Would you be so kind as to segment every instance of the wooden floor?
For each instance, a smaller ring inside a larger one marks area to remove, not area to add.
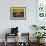
[[[10,42],[10,44],[9,42],[7,46],[15,46],[15,41],[14,43]],[[34,42],[30,43],[30,46],[37,46],[37,43],[32,43]],[[0,46],[5,46],[3,42],[1,43],[0,41]],[[45,42],[44,45],[41,46],[46,46],[46,44]],[[21,44],[21,46],[22,46],[22,45]],[[24,46],[25,46],[25,45],[24,44]]]

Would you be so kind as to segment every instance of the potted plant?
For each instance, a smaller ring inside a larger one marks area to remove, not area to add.
[[[45,29],[45,26],[41,26],[40,29]]]
[[[39,26],[37,25],[32,25],[32,28],[36,29],[34,30],[39,30]]]
[[[45,26],[42,26],[32,25],[33,28],[36,28],[36,30],[43,29],[45,29]]]
[[[45,34],[46,34],[45,32],[36,32],[33,34],[37,39],[38,43],[40,43],[40,41],[43,37],[46,38],[43,36],[46,36]]]

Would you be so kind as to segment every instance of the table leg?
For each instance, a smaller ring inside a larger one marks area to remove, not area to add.
[[[7,36],[5,34],[5,46],[7,46]]]

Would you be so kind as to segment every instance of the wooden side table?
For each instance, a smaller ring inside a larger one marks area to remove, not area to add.
[[[22,37],[26,36],[27,42],[26,41],[26,46],[30,46],[29,37],[29,33],[21,33],[21,36],[24,36]]]
[[[14,34],[6,33],[5,36],[5,46],[7,46],[7,39],[8,37],[6,36],[16,36],[17,37],[16,41],[17,40],[16,44],[17,42],[16,46],[18,46],[18,34]]]

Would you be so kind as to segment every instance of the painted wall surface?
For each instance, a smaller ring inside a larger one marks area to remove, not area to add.
[[[29,32],[30,33],[30,37],[32,37],[32,33],[36,31],[33,30],[33,32],[31,26],[32,24],[36,24],[36,0],[0,0],[0,34],[2,34],[6,32],[10,32],[9,28],[14,27],[18,27],[19,28],[19,32],[25,32],[23,33]],[[26,7],[26,20],[10,20],[10,7]],[[0,36],[0,38],[1,38],[1,37]]]

